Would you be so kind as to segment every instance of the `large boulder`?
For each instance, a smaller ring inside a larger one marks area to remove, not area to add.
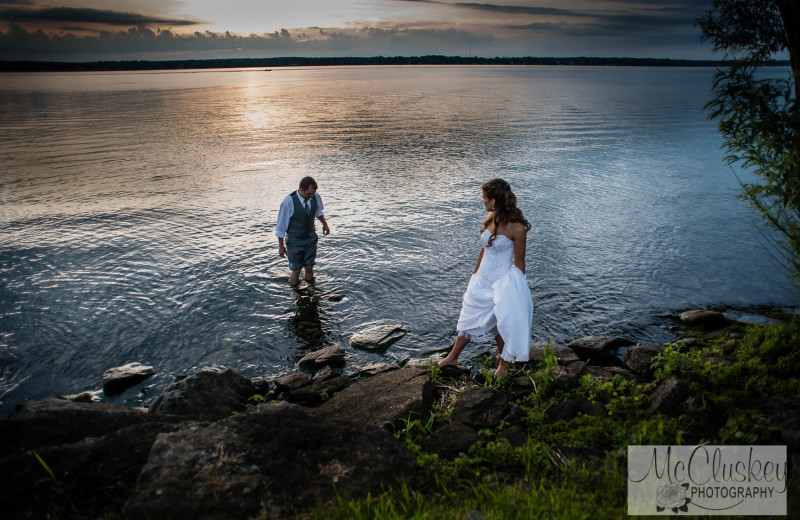
[[[103,374],[103,388],[106,395],[114,395],[119,394],[131,387],[151,377],[154,373],[153,367],[144,365],[140,363],[130,363],[125,365],[107,370]]]
[[[497,427],[509,411],[508,398],[505,394],[488,387],[470,387],[460,392],[457,398],[451,418],[455,422],[460,422],[476,429]]]
[[[151,422],[131,425],[100,437],[90,437],[74,443],[36,448],[36,453],[53,473],[52,478],[31,450],[0,459],[0,478],[3,483],[3,491],[0,495],[0,508],[5,518],[97,518],[116,517],[134,486],[157,435],[161,433],[176,431],[181,425],[162,422]]]
[[[156,414],[168,414],[184,416],[204,420],[213,421],[227,417],[233,412],[243,411],[248,399],[254,395],[256,390],[252,382],[240,375],[234,369],[205,369],[197,373],[171,384],[154,402],[149,411]]]
[[[590,361],[594,364],[613,364],[620,365],[622,360],[618,353],[619,349],[633,344],[632,342],[623,338],[611,336],[591,336],[572,341],[568,346],[581,360]]]
[[[429,408],[433,400],[431,379],[429,373],[419,367],[407,366],[401,369],[379,374],[369,378],[360,380],[346,388],[314,410],[315,415],[325,418],[383,426],[389,424],[396,426],[413,414],[422,416]]]
[[[300,406],[284,403],[262,405],[205,427],[158,435],[135,488],[123,511],[126,519],[170,518],[175,520],[246,519],[257,517],[293,517],[309,507],[337,496],[376,494],[399,481],[413,479],[416,458],[386,430],[373,425],[320,420]]]
[[[350,337],[350,345],[355,348],[374,351],[384,351],[392,344],[404,336],[406,332],[402,325],[396,324],[383,324],[373,326],[363,330],[355,334]]]
[[[100,437],[125,427],[150,422],[162,422],[173,423],[184,419],[171,416],[152,417],[143,409],[120,406],[105,403],[79,402],[53,398],[18,403],[14,412],[5,420],[0,421],[0,457],[30,449],[77,442],[87,437]]]

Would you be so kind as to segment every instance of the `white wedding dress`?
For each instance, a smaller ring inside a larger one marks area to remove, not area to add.
[[[513,241],[506,236],[498,234],[493,241],[492,246],[487,245],[491,233],[486,229],[481,236],[483,248],[483,257],[477,272],[473,274],[463,297],[463,303],[457,326],[458,334],[477,342],[491,341],[499,333],[505,344],[501,357],[508,362],[528,361],[529,356],[533,301],[524,273],[513,264]]]

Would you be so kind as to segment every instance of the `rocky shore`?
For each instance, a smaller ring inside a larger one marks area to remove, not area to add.
[[[378,363],[351,375],[340,375],[347,360],[345,348],[333,345],[304,356],[295,373],[273,379],[247,379],[230,369],[207,369],[172,383],[147,410],[97,402],[91,394],[23,402],[0,426],[0,474],[4,483],[0,497],[0,509],[7,518],[101,518],[116,515],[132,519],[294,518],[340,496],[364,497],[404,483],[412,486],[418,471],[418,457],[400,435],[414,418],[425,422],[434,410],[446,410],[448,419],[424,434],[424,452],[445,460],[460,456],[477,443],[489,441],[519,447],[529,442],[531,413],[525,407],[527,397],[540,391],[544,380],[559,397],[546,407],[540,420],[547,425],[586,416],[604,417],[612,410],[596,400],[569,394],[587,376],[599,382],[630,381],[650,389],[642,419],[659,415],[688,417],[691,428],[681,432],[684,444],[714,438],[727,421],[726,412],[688,380],[669,376],[655,383],[653,360],[667,349],[666,345],[636,345],[622,337],[592,336],[562,346],[532,343],[530,365],[517,367],[503,384],[490,384],[479,369],[466,367],[437,368],[430,360],[413,360],[401,367]],[[778,395],[754,404],[787,447],[795,468],[800,460],[800,397]],[[718,312],[695,310],[683,314],[675,345],[691,350],[695,340],[687,331],[699,331],[707,337],[724,337],[737,327]],[[152,367],[133,364],[105,374],[105,393],[116,393],[151,376]],[[602,452],[554,447],[559,457],[577,464],[605,456]],[[357,337],[362,344],[383,350],[400,333],[383,330]],[[538,384],[529,369],[536,366],[548,376]],[[724,357],[706,362],[729,363]]]

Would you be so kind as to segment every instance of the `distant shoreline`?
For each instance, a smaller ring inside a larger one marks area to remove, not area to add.
[[[387,65],[495,65],[598,66],[653,67],[722,67],[730,65],[732,61],[720,60],[698,60],[643,58],[556,57],[499,57],[491,58],[431,55],[427,56],[405,57],[401,56],[393,57],[328,57],[322,58],[304,57],[251,58],[147,61],[143,60],[119,61],[69,62],[43,61],[0,61],[0,72],[41,72],[162,70],[279,67],[335,66]],[[768,66],[789,66],[789,60],[768,62]]]

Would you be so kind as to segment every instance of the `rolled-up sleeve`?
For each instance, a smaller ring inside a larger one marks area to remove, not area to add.
[[[315,216],[318,218],[319,217],[323,215],[324,215],[324,209],[322,200],[321,196],[317,193],[315,193],[315,195],[317,203],[318,208]]]
[[[288,228],[290,218],[293,214],[294,206],[290,196],[287,196],[280,205],[277,219],[277,223],[275,233],[276,237],[280,238],[284,238],[285,235]]]

